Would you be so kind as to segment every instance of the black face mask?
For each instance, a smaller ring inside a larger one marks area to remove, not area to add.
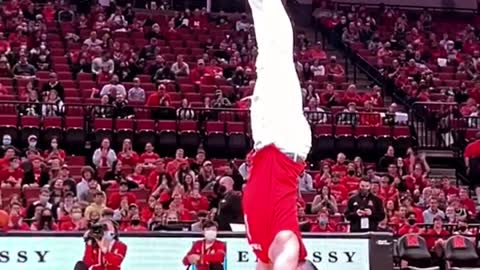
[[[408,223],[411,227],[412,226],[416,223],[416,220],[414,219],[408,219]]]
[[[355,171],[353,170],[349,170],[348,173],[349,176],[354,176],[355,175]]]
[[[369,194],[369,190],[363,190],[361,188],[359,192],[361,196],[365,197]]]
[[[41,219],[41,221],[46,222],[50,222],[52,220],[52,216],[42,216]]]
[[[132,220],[131,223],[132,225],[136,226],[140,224],[140,220]]]
[[[465,226],[462,226],[458,227],[458,228],[460,232],[465,232],[467,229],[467,227]]]

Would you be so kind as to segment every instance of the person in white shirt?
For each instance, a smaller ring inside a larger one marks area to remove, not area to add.
[[[177,76],[188,76],[190,73],[189,65],[182,59],[184,59],[182,55],[178,55],[177,57],[177,61],[176,62],[172,64],[171,69],[173,73]]]
[[[320,63],[318,59],[316,59],[310,68],[311,71],[314,77],[319,76],[325,76],[325,67],[322,65]]]
[[[109,58],[109,52],[104,52],[103,51],[102,56],[94,58],[91,65],[92,70],[92,74],[93,73],[97,75],[101,73],[105,70],[106,71],[110,74],[113,74],[115,68],[115,64],[113,60]]]
[[[89,50],[94,50],[96,51],[100,49],[103,44],[103,42],[102,40],[97,38],[97,33],[96,31],[92,31],[90,34],[90,37],[86,39],[83,43],[83,44],[87,45]]]
[[[120,85],[118,77],[117,75],[113,75],[110,83],[103,86],[100,92],[100,96],[108,95],[109,96],[111,100],[113,100],[119,95],[126,96],[126,91],[125,87],[121,84]]]
[[[313,186],[313,180],[311,175],[305,172],[303,172],[298,178],[299,184],[299,188],[301,192],[311,192],[315,191],[314,187]]]
[[[241,19],[236,22],[236,31],[248,31],[250,29],[251,25],[251,23],[247,21],[247,16],[246,14],[242,14]]]
[[[293,49],[294,37],[291,22],[281,0],[249,0],[253,18],[258,51],[256,62],[257,79],[251,99],[250,111],[252,134],[254,142],[254,151],[251,155],[251,168],[249,178],[243,193],[243,208],[247,239],[258,259],[256,270],[297,270],[299,266],[305,270],[306,250],[302,240],[299,226],[297,202],[298,198],[298,177],[304,171],[306,158],[310,151],[312,138],[310,126],[304,116],[302,93],[293,58]]]
[[[133,87],[128,90],[128,98],[127,96],[128,101],[132,102],[145,102],[146,98],[145,91],[142,87],[141,89],[140,79],[137,77],[136,76],[133,80]]]

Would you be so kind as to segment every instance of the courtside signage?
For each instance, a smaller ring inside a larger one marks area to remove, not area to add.
[[[84,248],[84,243],[82,237],[53,237],[45,236],[39,237],[34,236],[30,237],[0,237],[0,269],[17,270],[72,270],[76,262],[82,259]],[[187,269],[182,263],[183,257],[197,238],[189,237],[123,237],[122,241],[126,243],[128,247],[126,258],[122,265],[122,270],[149,270],[153,269],[178,270],[183,270]],[[304,241],[310,258],[320,270],[369,270],[369,239],[323,238],[306,238]],[[227,243],[226,270],[253,270],[255,263],[255,257],[245,238],[225,238],[219,239]]]

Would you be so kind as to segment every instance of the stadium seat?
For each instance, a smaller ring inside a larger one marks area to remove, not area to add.
[[[248,151],[250,147],[250,142],[248,134],[245,129],[245,123],[241,122],[237,122],[227,121],[226,124],[226,134],[228,137],[228,145],[229,153],[231,158],[244,158]]]
[[[166,120],[162,120],[158,122],[156,130],[157,130],[157,139],[156,148],[159,152],[161,156],[173,156],[177,148],[177,125],[176,121]]]
[[[353,127],[350,125],[337,125],[335,128],[335,149],[337,152],[341,152],[346,154],[348,156],[352,155],[355,149],[355,137],[353,136],[354,132]]]
[[[21,136],[20,138],[21,142],[19,143],[23,143],[26,147],[27,139],[30,135],[34,135],[38,137],[39,139],[40,132],[41,118],[37,116],[24,116],[20,118]]]
[[[121,147],[124,140],[128,138],[132,141],[134,137],[134,124],[135,124],[133,119],[116,119],[115,122],[115,133],[116,137],[115,138],[116,142],[117,150],[121,150]]]
[[[200,144],[200,134],[198,130],[198,121],[184,120],[179,122],[178,128],[179,142],[179,147],[184,149],[186,156],[193,156],[195,155]]]
[[[376,141],[373,135],[374,133],[374,127],[370,126],[359,126],[355,128],[356,140],[356,150],[360,153],[374,153],[375,149],[375,145]],[[376,155],[365,155],[365,160],[370,161],[375,161],[376,157]]]
[[[209,157],[221,157],[225,152],[227,144],[225,133],[225,122],[219,121],[207,121],[205,125],[205,137],[204,146],[207,153]]]
[[[97,148],[101,143],[101,142],[104,138],[108,138],[113,144],[112,137],[113,139],[113,120],[109,118],[95,118],[93,124],[93,128],[95,132],[95,144]]]
[[[14,113],[13,115],[0,115],[0,119],[2,119],[2,125],[0,125],[0,134],[3,138],[3,135],[7,134],[11,136],[13,145],[14,144],[19,143],[19,137],[17,126],[18,128],[18,119],[17,117]]]
[[[85,121],[83,117],[65,117],[65,145],[69,145],[69,153],[74,154],[80,154],[84,153],[85,149],[86,134],[85,127]]]
[[[52,138],[57,137],[60,143],[63,141],[63,137],[62,118],[60,117],[46,117],[43,121],[43,128],[42,132],[41,141],[43,146],[48,147]]]
[[[315,159],[321,159],[333,156],[335,151],[335,140],[333,136],[332,137],[333,131],[331,124],[316,124],[313,129],[313,137],[312,150],[312,154]]]
[[[136,121],[136,127],[135,138],[133,141],[133,148],[137,151],[143,151],[146,143],[149,142],[153,144],[151,145],[155,145],[156,135],[155,137],[155,132],[156,128],[154,120],[153,120],[140,119]]]

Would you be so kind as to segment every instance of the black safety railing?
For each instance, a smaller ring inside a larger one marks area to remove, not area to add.
[[[99,134],[106,130],[111,136],[114,142],[119,142],[120,135],[123,130],[129,130],[136,134],[139,130],[151,129],[155,133],[162,132],[166,122],[172,124],[165,128],[181,131],[187,128],[199,133],[203,137],[212,132],[221,132],[227,134],[229,123],[235,123],[237,128],[235,132],[250,134],[250,111],[230,108],[181,108],[138,106],[125,106],[82,104],[66,104],[57,113],[51,111],[48,115],[41,114],[46,112],[45,107],[54,106],[54,104],[47,104],[20,102],[10,102],[0,101],[0,128],[9,130],[19,143],[25,143],[27,134],[21,131],[28,130],[33,131],[45,140],[41,141],[48,146],[49,136],[41,136],[49,133],[45,131],[57,128],[61,131],[76,129],[81,131],[78,136],[86,136],[80,141],[91,141],[99,144]],[[381,136],[391,137],[412,136],[411,129],[398,135],[395,127],[403,126],[408,129],[411,125],[409,120],[399,121],[394,115],[387,112],[361,112],[333,111],[326,108],[320,108],[316,111],[305,111],[305,116],[311,127],[313,136],[365,136],[376,137]],[[210,123],[217,123],[215,130],[210,130]]]

